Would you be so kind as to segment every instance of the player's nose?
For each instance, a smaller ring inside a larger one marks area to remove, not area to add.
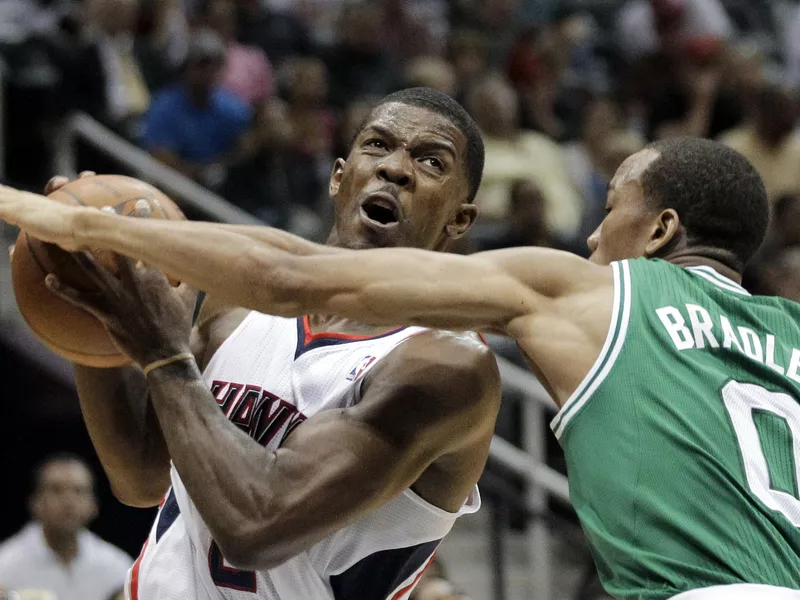
[[[401,149],[398,150],[386,156],[377,166],[377,174],[380,179],[394,184],[401,187],[410,187],[414,182],[414,177],[413,170],[409,159]]]

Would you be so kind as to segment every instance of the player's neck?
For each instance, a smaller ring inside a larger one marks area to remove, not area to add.
[[[716,271],[721,275],[733,281],[738,284],[742,284],[742,276],[740,272],[727,264],[723,256],[716,257],[712,254],[700,253],[686,249],[686,251],[667,257],[666,260],[679,266],[686,267],[705,266],[710,267]]]
[[[394,330],[397,327],[375,327],[333,315],[307,315],[308,324],[312,334],[327,333],[336,333],[350,335],[375,336]]]
[[[78,554],[78,536],[69,534],[61,534],[43,527],[42,531],[47,544],[65,565],[71,564]]]

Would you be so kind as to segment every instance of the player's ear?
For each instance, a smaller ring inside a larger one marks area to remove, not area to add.
[[[337,197],[343,174],[345,164],[345,160],[339,157],[334,163],[329,182],[329,193],[330,197],[335,199]]]
[[[466,203],[461,205],[458,211],[445,228],[446,235],[450,239],[457,239],[463,236],[471,228],[478,216],[479,210],[477,206],[473,204]]]
[[[679,242],[681,227],[679,216],[675,210],[670,208],[662,211],[658,214],[653,226],[649,240],[645,248],[646,256],[655,256],[664,252],[666,248]]]

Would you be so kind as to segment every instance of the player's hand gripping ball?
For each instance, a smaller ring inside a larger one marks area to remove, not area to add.
[[[126,365],[131,361],[114,343],[101,322],[88,312],[62,299],[47,287],[45,279],[48,274],[55,274],[64,285],[89,294],[97,287],[80,264],[81,254],[71,254],[54,245],[45,243],[30,237],[22,230],[12,253],[12,279],[14,292],[19,309],[24,319],[36,335],[55,353],[73,362],[87,366],[107,368]],[[176,220],[186,219],[177,205],[156,188],[136,179],[124,176],[84,174],[79,179],[66,183],[53,179],[46,190],[48,197],[63,203],[93,207],[130,217]],[[108,251],[93,251],[93,255],[97,262],[113,273],[117,273],[117,261],[113,253]]]

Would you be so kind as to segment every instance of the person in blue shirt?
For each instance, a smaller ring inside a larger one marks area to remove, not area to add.
[[[218,81],[225,59],[225,46],[215,33],[201,30],[191,40],[179,81],[156,93],[145,119],[143,146],[161,161],[194,179],[213,185],[225,170],[249,154],[248,149],[254,144],[250,132],[253,115],[251,108],[234,94],[219,86]]]

